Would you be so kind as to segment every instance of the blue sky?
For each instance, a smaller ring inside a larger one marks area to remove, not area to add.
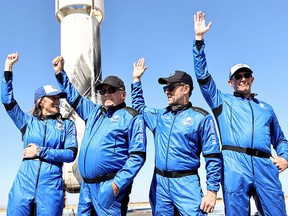
[[[232,1],[228,0],[218,1],[182,0],[178,1],[166,0],[130,0],[120,1],[106,0],[104,4],[105,8],[105,16],[101,31],[102,68],[103,76],[114,75],[120,76],[125,81],[128,92],[127,104],[131,105],[130,92],[130,85],[132,78],[133,62],[144,56],[148,68],[142,79],[146,104],[153,107],[162,108],[167,105],[167,99],[157,81],[158,77],[168,76],[176,68],[187,72],[194,76],[192,53],[192,43],[194,38],[193,23],[193,16],[199,9],[207,14],[207,21],[213,21],[212,27],[205,37],[208,67],[220,89],[224,92],[233,92],[227,83],[229,70],[232,65],[240,62],[249,64],[254,72],[255,80],[252,90],[258,94],[258,98],[265,101],[273,106],[284,133],[288,136],[288,119],[286,90],[288,77],[288,25],[287,0],[271,1],[250,0]],[[14,66],[14,89],[15,97],[23,110],[30,111],[33,107],[33,97],[35,89],[44,84],[56,84],[51,60],[60,53],[60,25],[56,19],[54,1],[40,1],[34,0],[26,1],[16,0],[2,2],[0,17],[1,36],[0,45],[0,61],[3,69],[7,53],[20,52],[19,62]],[[22,150],[21,135],[8,116],[2,105],[0,111],[0,206],[6,206],[8,198],[8,193],[22,159]],[[153,168],[154,153],[153,140],[148,132],[148,151],[147,162],[135,180],[131,197],[131,201],[148,201],[148,193],[150,180]],[[193,105],[202,107],[210,111],[202,97],[195,79],[195,87],[191,100]],[[288,195],[288,186],[286,169],[280,176],[285,194]],[[205,174],[203,162],[199,173],[202,179],[202,185],[205,192]]]

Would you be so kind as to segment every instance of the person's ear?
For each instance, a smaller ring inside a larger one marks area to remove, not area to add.
[[[123,101],[124,100],[126,99],[126,91],[123,91],[122,94]]]
[[[231,79],[229,81],[228,79],[228,84],[232,87],[234,87],[234,85]]]
[[[37,104],[40,109],[42,108],[42,103],[43,105],[42,99],[40,99]]]
[[[190,90],[190,86],[187,84],[186,84],[182,87],[184,87],[184,94],[188,94],[189,95]]]

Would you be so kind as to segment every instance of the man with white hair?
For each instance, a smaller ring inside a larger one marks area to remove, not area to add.
[[[135,177],[145,162],[146,156],[146,134],[144,121],[142,116],[135,110],[130,107],[127,107],[125,102],[126,96],[126,92],[124,83],[118,76],[108,76],[102,82],[95,87],[100,92],[102,104],[95,104],[90,100],[80,95],[69,79],[64,69],[64,60],[61,55],[53,59],[53,65],[57,80],[61,90],[67,94],[67,100],[77,113],[85,122],[85,130],[82,141],[78,159],[79,170],[83,180],[80,191],[80,195],[78,207],[78,215],[90,215],[93,206],[97,215],[109,215],[113,216],[126,215],[133,181]]]

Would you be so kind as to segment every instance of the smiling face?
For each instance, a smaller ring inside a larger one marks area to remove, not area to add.
[[[59,95],[54,95],[56,96],[46,96],[42,97],[39,103],[40,108],[41,106],[42,115],[46,116],[49,115],[54,115],[60,112],[60,102]]]
[[[251,89],[254,78],[250,72],[244,72],[240,71],[233,75],[231,78],[228,82],[231,87],[233,87],[234,91],[243,95],[244,97],[249,98],[251,95]]]
[[[100,91],[102,103],[104,106],[106,110],[111,107],[116,106],[124,102],[126,97],[126,92],[117,88],[115,88],[109,85],[104,85],[102,89]],[[112,89],[113,88],[115,89]]]

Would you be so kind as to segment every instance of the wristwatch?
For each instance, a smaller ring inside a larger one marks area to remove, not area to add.
[[[39,145],[36,149],[36,156],[40,157],[39,156],[41,152],[42,148],[43,147],[39,147]]]

